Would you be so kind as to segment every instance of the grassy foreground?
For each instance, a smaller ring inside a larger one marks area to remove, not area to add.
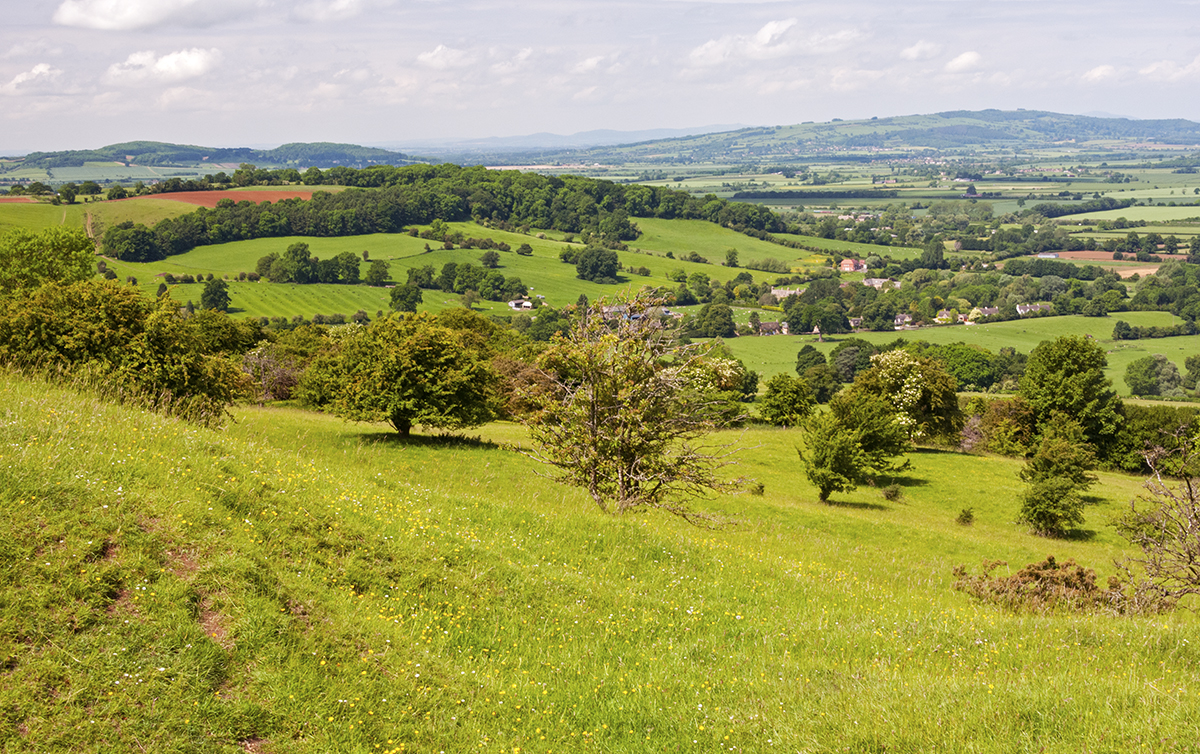
[[[289,409],[244,407],[225,431],[209,431],[13,376],[0,379],[0,751],[315,752],[972,751],[1194,751],[1200,744],[1200,625],[1190,612],[1150,619],[1063,615],[1015,616],[975,604],[949,589],[951,566],[1002,557],[1017,567],[1052,552],[1106,572],[1121,543],[1104,524],[1140,486],[1137,478],[1103,475],[1087,517],[1092,536],[1063,542],[1032,538],[1015,526],[1016,462],[929,451],[914,453],[902,503],[887,503],[872,489],[835,497],[838,505],[820,506],[796,466],[791,432],[755,429],[729,437],[747,446],[740,471],[765,482],[765,495],[725,497],[706,504],[741,521],[731,529],[707,532],[659,515],[605,518],[580,494],[537,477],[531,461],[509,449],[523,434],[511,424],[485,427],[480,442],[418,437],[403,444],[382,430]],[[952,519],[967,505],[976,508],[977,524],[960,528]]]

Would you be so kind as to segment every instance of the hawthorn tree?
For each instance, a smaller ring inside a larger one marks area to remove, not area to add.
[[[70,283],[91,278],[94,252],[94,245],[83,230],[53,227],[37,232],[21,229],[9,231],[0,237],[0,296],[18,289],[35,287],[48,282]]]
[[[797,378],[784,374],[778,374],[768,380],[765,394],[759,401],[759,413],[764,420],[773,425],[793,427],[799,426],[812,411],[814,402],[812,392],[804,378]]]
[[[587,308],[584,315],[565,335],[556,335],[538,360],[543,378],[523,397],[535,410],[525,418],[534,447],[529,455],[555,469],[551,476],[561,482],[584,487],[602,511],[616,515],[644,509],[664,510],[698,524],[713,524],[713,518],[689,507],[688,498],[739,487],[741,480],[729,480],[717,472],[728,463],[729,447],[705,442],[712,431],[731,422],[737,406],[696,386],[706,381],[705,355],[698,346],[679,345],[658,314],[660,302],[641,296],[606,307],[603,300]]]
[[[891,405],[881,397],[870,395],[855,395],[844,391],[832,398],[829,412],[812,415],[804,425],[803,446],[798,450],[807,478],[817,487],[819,502],[826,503],[832,492],[853,490],[860,484],[873,482],[878,476],[900,472],[908,468],[908,460],[898,463],[894,460],[910,446],[906,428],[899,422]]]
[[[437,318],[424,313],[378,320],[360,332],[346,338],[338,352],[317,360],[304,379],[326,384],[333,413],[353,421],[388,421],[401,436],[407,437],[414,425],[443,429],[458,429],[482,424],[495,418],[499,405],[497,380],[486,355],[462,333],[441,324]]]
[[[914,356],[905,350],[897,349],[872,356],[870,368],[857,374],[850,393],[859,395],[866,394],[882,398],[892,406],[897,418],[913,440],[928,436],[952,436],[962,429],[963,417],[958,405],[956,380],[948,374],[941,363],[934,359]]]
[[[1133,500],[1127,513],[1116,521],[1117,530],[1142,552],[1139,556],[1130,558],[1121,566],[1135,587],[1133,596],[1140,603],[1133,606],[1145,609],[1170,609],[1184,599],[1200,596],[1200,480],[1197,473],[1200,469],[1192,440],[1181,430],[1176,435],[1177,447],[1173,450],[1156,447],[1146,452],[1143,458],[1153,473],[1145,484],[1146,493]],[[1141,579],[1134,578],[1131,563],[1141,567]]]

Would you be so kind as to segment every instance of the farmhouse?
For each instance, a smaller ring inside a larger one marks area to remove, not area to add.
[[[782,322],[761,322],[759,326],[758,333],[760,336],[767,335],[767,336],[780,334],[785,335],[789,334],[788,322],[784,321]]]
[[[895,288],[897,289],[901,287],[901,283],[890,279],[872,278],[866,278],[862,281],[863,285],[872,287],[878,290],[881,290],[885,288]]]
[[[805,289],[773,288],[770,293],[779,301],[782,301],[792,295],[801,295]]]
[[[1042,312],[1052,312],[1052,304],[1028,304],[1016,305],[1017,314],[1023,317],[1032,314],[1036,314]]]
[[[912,316],[907,313],[896,314],[894,322],[894,327],[898,330],[911,326],[912,320]]]
[[[856,272],[865,271],[867,268],[865,262],[857,259],[843,259],[839,266],[842,272]]]
[[[534,309],[533,304],[529,299],[521,298],[507,302],[510,309],[517,311],[525,311]]]

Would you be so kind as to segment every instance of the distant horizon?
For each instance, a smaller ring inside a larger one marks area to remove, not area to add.
[[[305,141],[292,139],[276,142],[227,143],[208,143],[157,138],[123,138],[99,144],[30,149],[23,150],[0,147],[0,157],[21,157],[34,152],[79,151],[97,149],[120,143],[146,141],[221,149],[237,149],[272,150],[289,143],[336,143],[383,149],[403,153],[422,148],[445,150],[478,142],[493,141],[505,142],[530,139],[540,136],[561,140],[567,140],[592,133],[635,134],[670,131],[694,135],[729,132],[743,129],[798,125],[793,123],[722,125],[715,124],[679,128],[670,126],[626,130],[606,128],[597,128],[563,134],[545,131],[517,134],[399,140],[391,139],[362,142],[355,142],[340,138],[317,138]],[[1027,111],[1052,112],[1063,115],[1136,121],[1151,120],[1186,120],[1200,124],[1200,120],[1181,117],[1142,118],[1096,111],[1077,113],[1029,108],[985,108],[970,111],[1000,110],[1010,112]],[[825,123],[840,121],[866,121],[872,118],[883,119],[931,115],[949,110],[940,109],[926,113],[908,113],[870,116],[866,118],[833,118],[810,122]],[[494,149],[510,149],[516,153],[525,149],[549,148],[567,150],[581,147],[547,144],[520,148],[498,146]],[[598,141],[594,146],[607,146],[652,139],[632,139],[628,141]],[[653,138],[675,138],[673,135]]]

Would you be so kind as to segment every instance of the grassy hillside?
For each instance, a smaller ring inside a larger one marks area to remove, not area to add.
[[[765,495],[725,497],[706,505],[738,518],[734,528],[709,532],[661,516],[604,517],[584,496],[536,477],[532,462],[503,445],[523,438],[517,426],[487,426],[476,443],[420,438],[402,444],[381,430],[287,409],[242,408],[226,431],[207,431],[4,375],[0,470],[0,716],[0,748],[9,751],[513,752],[608,751],[894,751],[1191,751],[1200,725],[1200,625],[1191,612],[1152,619],[1062,615],[1016,616],[975,604],[949,589],[953,565],[998,557],[1018,566],[1053,553],[1105,571],[1120,546],[1104,523],[1138,487],[1137,479],[1105,475],[1087,515],[1091,538],[1055,542],[1028,536],[1013,524],[1016,462],[930,451],[914,453],[902,503],[888,503],[870,489],[837,497],[835,506],[820,506],[796,468],[792,433],[754,429],[741,436],[743,469],[765,483]],[[952,520],[965,505],[975,507],[978,523],[966,529]]]

